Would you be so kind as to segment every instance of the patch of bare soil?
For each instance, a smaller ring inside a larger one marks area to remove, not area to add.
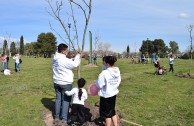
[[[86,103],[85,105],[86,111],[86,116],[85,114],[86,119],[85,126],[105,126],[105,122],[100,118],[99,114],[99,110],[98,103],[96,105],[92,106]],[[80,125],[72,124],[66,125],[65,123],[60,120],[56,122],[53,123],[54,119],[53,121],[53,116],[51,110],[47,109],[45,111],[44,109],[43,115],[43,119],[45,123],[45,126],[78,126]],[[123,124],[125,123],[120,119],[122,118],[120,113],[118,112],[117,111],[118,119],[119,126],[124,126],[127,124]]]
[[[175,76],[182,78],[189,78],[194,79],[194,75],[192,75],[188,73],[186,74],[178,74]]]

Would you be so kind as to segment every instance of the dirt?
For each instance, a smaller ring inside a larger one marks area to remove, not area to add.
[[[98,102],[95,106],[94,104],[93,106],[86,103],[85,105],[86,111],[85,115],[86,119],[85,126],[105,126],[105,122],[100,119],[99,116],[99,111]],[[75,124],[73,124],[67,125],[60,120],[56,122],[54,121],[52,111],[48,109],[47,109],[43,111],[43,118],[45,125],[46,126],[79,126]],[[122,118],[120,113],[118,111],[117,114],[119,126],[124,126],[124,122],[122,122],[121,118]]]
[[[175,76],[182,78],[189,78],[194,79],[194,75],[192,75],[188,73],[186,74],[178,74]]]

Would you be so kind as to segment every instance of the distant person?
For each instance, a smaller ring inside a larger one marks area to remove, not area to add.
[[[115,108],[116,101],[116,97],[119,92],[118,88],[120,84],[121,80],[121,78],[120,71],[118,67],[114,67],[114,65],[117,60],[117,58],[113,56],[106,56],[105,59],[105,64],[107,68],[100,73],[98,77],[97,84],[96,84],[99,89],[98,95],[100,96],[100,105],[99,109],[100,115],[101,118],[105,118],[106,126],[111,126],[113,120],[113,122],[114,126],[118,126],[118,122],[116,113]]]
[[[8,69],[9,61],[9,56],[6,56],[6,69]]]
[[[94,55],[93,61],[94,59],[94,64],[97,65],[97,55]]]
[[[172,54],[171,54],[169,58],[169,66],[170,64],[169,73],[170,71],[174,72],[174,67],[173,69],[174,62],[174,58]]]
[[[154,64],[155,62],[155,57],[154,53],[152,53],[151,58],[151,64]]]
[[[2,68],[2,73],[6,68],[6,58],[4,54],[1,55]]]
[[[135,64],[135,57],[133,55],[131,58],[131,63],[134,64]]]
[[[60,120],[67,124],[68,120],[69,107],[71,100],[71,96],[67,96],[65,93],[65,91],[70,91],[72,88],[73,79],[74,75],[72,71],[75,68],[79,66],[80,62],[80,54],[78,54],[72,59],[67,58],[68,51],[68,47],[67,45],[62,43],[58,45],[58,52],[54,55],[53,62],[53,75],[54,87],[56,95],[55,105],[54,116],[54,123]]]
[[[106,70],[107,69],[105,61],[105,57],[106,57],[105,55],[102,59],[102,65],[103,63],[102,70]]]
[[[85,110],[84,103],[88,96],[87,97],[87,93],[86,89],[83,88],[86,82],[85,79],[81,78],[77,81],[77,83],[78,87],[74,88],[70,91],[66,91],[66,93],[65,91],[66,95],[70,96],[74,95],[72,104],[71,115],[71,122],[73,123],[75,122],[79,122],[81,126],[84,124],[85,120]]]
[[[157,54],[155,57],[155,63],[156,61],[159,66],[160,66],[160,58]]]
[[[141,59],[141,63],[144,64],[145,62],[145,56],[146,55],[142,54]]]
[[[20,70],[20,65],[19,67],[20,61],[19,63],[20,55],[19,54],[15,54],[13,58],[15,61],[15,72],[19,72]]]

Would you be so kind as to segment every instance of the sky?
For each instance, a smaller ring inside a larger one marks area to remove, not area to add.
[[[92,12],[88,28],[88,31],[92,32],[94,38],[98,36],[99,38],[99,42],[105,43],[109,43],[111,45],[110,50],[112,51],[121,53],[126,51],[128,44],[130,48],[130,52],[138,52],[143,40],[148,40],[163,39],[166,45],[169,46],[169,41],[174,41],[178,43],[179,49],[182,52],[186,51],[190,44],[190,39],[188,30],[187,26],[194,25],[194,1],[192,0],[102,0],[93,0],[92,8]],[[37,41],[37,38],[40,33],[45,32],[43,33],[52,32],[56,36],[58,44],[62,42],[60,38],[55,32],[50,29],[49,21],[55,29],[60,33],[65,36],[64,32],[61,28],[57,21],[52,18],[48,13],[49,8],[48,3],[44,0],[34,0],[30,1],[26,0],[0,0],[1,4],[0,11],[0,47],[2,47],[4,38],[8,39],[15,42],[19,41],[20,37],[23,35],[25,43],[33,42]],[[78,28],[82,28],[84,25],[80,13],[76,13],[77,20],[78,24]],[[87,32],[85,48],[85,51],[89,50],[89,41],[88,32]],[[63,16],[70,21],[66,12]],[[73,29],[70,29],[70,33],[74,31]]]

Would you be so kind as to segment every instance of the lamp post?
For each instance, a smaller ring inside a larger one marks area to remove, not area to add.
[[[71,23],[68,23],[69,33],[69,39],[70,37],[70,33]],[[71,50],[70,45],[70,39],[69,42],[69,54],[70,52],[70,48]]]

